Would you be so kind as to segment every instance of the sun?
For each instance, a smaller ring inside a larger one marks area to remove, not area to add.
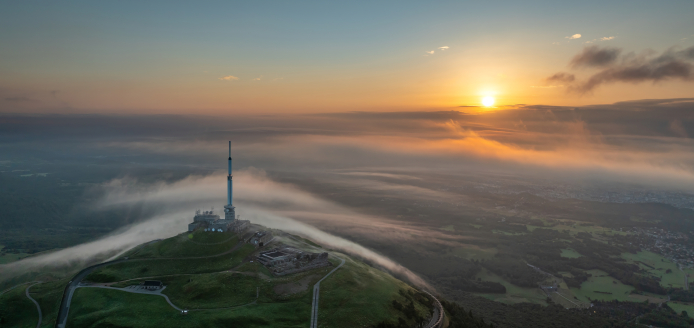
[[[494,97],[488,96],[482,98],[482,104],[486,107],[490,107],[494,105],[495,101]]]

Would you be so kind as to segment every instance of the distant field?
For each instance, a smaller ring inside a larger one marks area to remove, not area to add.
[[[10,253],[0,256],[0,264],[5,264],[20,260],[21,259],[26,257],[30,254],[25,253],[11,254]]]
[[[5,253],[4,255],[0,255],[0,264],[5,264],[13,262],[28,256],[31,254],[25,253],[19,253],[15,254],[9,253]],[[0,245],[0,253],[4,247],[3,245]]]
[[[448,254],[459,257],[467,259],[488,259],[493,257],[497,254],[498,250],[495,248],[482,248],[476,245],[467,245],[464,247],[459,247],[455,248]]]
[[[498,282],[506,287],[506,294],[496,294],[474,293],[486,298],[504,303],[510,304],[526,302],[546,305],[546,295],[538,288],[528,288],[515,286],[501,277],[483,268],[475,278],[480,278],[484,281]]]
[[[629,296],[634,287],[622,284],[619,280],[608,275],[604,272],[600,270],[591,270],[586,271],[594,276],[588,278],[588,280],[582,283],[580,289],[576,288],[571,288],[571,290],[576,297],[581,301],[588,302],[591,300],[600,300],[609,301],[613,300],[624,301],[630,301]]]
[[[584,232],[594,234],[617,235],[627,235],[627,233],[620,231],[602,227],[597,225],[585,225],[581,223],[577,222],[569,221],[552,222],[546,221],[544,226],[531,225],[527,224],[526,225],[527,230],[531,232],[537,229],[550,229],[560,231],[567,231],[571,234],[574,235],[580,232]]]
[[[689,317],[690,317],[694,316],[694,303],[673,302],[667,302],[668,307],[669,306],[675,311],[679,314],[683,311],[686,311]]]
[[[638,264],[640,268],[656,276],[661,277],[661,281],[660,284],[664,287],[684,288],[685,273],[679,270],[676,264],[662,256],[649,251],[643,251],[636,254],[627,253],[623,253],[621,257],[632,263]],[[668,269],[671,270],[671,273],[666,273]]]
[[[578,258],[582,256],[581,254],[572,249],[562,249],[561,252],[561,257],[570,258]]]
[[[452,232],[455,232],[455,229],[453,225],[450,225],[442,227],[439,229]]]
[[[510,232],[498,230],[492,230],[492,232],[496,234],[511,235],[524,235],[527,233],[517,232]]]

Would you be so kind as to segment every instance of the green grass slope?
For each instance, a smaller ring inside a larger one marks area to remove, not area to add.
[[[36,327],[38,320],[38,313],[35,305],[26,297],[25,292],[26,288],[30,285],[29,284],[17,287],[1,295],[0,296],[0,327]]]
[[[96,270],[87,276],[86,280],[94,282],[100,282],[104,283],[121,281],[129,279],[149,277],[157,277],[176,274],[193,274],[219,272],[231,269],[236,266],[242,263],[243,259],[256,250],[252,245],[245,244],[233,252],[225,255],[196,259],[165,259],[139,260],[135,259],[105,267]],[[210,255],[217,255],[216,251]]]
[[[408,317],[406,313],[394,307],[394,300],[405,307],[411,302],[419,316],[427,317],[431,312],[426,301],[422,304],[413,296],[418,292],[408,285],[386,273],[354,260],[341,253],[340,257],[346,259],[345,265],[321,283],[320,292],[320,305],[318,313],[318,321],[320,326],[327,327],[369,327],[382,322],[397,323],[400,318],[411,324],[415,324],[414,316]]]
[[[276,278],[265,268],[248,257],[258,250],[247,244],[228,254],[200,259],[175,259],[179,257],[216,255],[228,251],[238,242],[227,234],[197,232],[193,234],[184,234],[142,247],[129,261],[101,268],[88,276],[86,281],[110,283],[112,287],[125,287],[138,284],[149,277],[156,277],[167,286],[162,292],[177,306],[191,311],[185,316],[169,305],[162,296],[129,293],[125,291],[90,287],[79,287],[73,296],[67,327],[307,327],[310,321],[313,285],[336,267],[343,258],[347,262],[321,283],[318,323],[322,327],[374,327],[383,323],[397,324],[404,322],[411,326],[427,317],[431,312],[429,299],[421,293],[390,275],[341,253],[331,252],[331,266]],[[289,238],[283,241],[307,250],[315,249],[316,245],[297,238]]]
[[[139,249],[133,251],[134,254],[127,254],[132,258],[181,257],[188,257],[205,256],[224,253],[238,243],[239,237],[232,233],[209,233],[199,230],[192,233],[184,233],[174,237],[146,245]]]

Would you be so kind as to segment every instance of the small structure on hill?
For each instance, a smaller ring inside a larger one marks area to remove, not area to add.
[[[208,211],[204,211],[196,210],[193,222],[188,225],[188,231],[192,231],[198,228],[208,228],[211,223],[218,221],[220,221],[220,216],[215,213],[213,208]]]
[[[163,285],[161,281],[151,280],[146,280],[141,284],[142,286],[142,288],[149,290],[158,290],[163,288]]]
[[[281,276],[300,272],[321,267],[330,266],[331,264],[328,260],[328,253],[315,253],[307,252],[288,246],[282,246],[270,250],[259,253],[256,257],[257,261],[264,265],[267,268],[276,276]]]

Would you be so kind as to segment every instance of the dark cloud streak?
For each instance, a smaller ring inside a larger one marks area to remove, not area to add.
[[[596,46],[586,47],[580,54],[574,57],[570,63],[571,68],[598,68],[602,69],[584,81],[575,81],[574,74],[562,73],[557,73],[547,78],[546,82],[553,83],[560,82],[569,84],[568,91],[583,94],[590,93],[601,85],[621,82],[628,83],[657,82],[671,80],[694,81],[694,66],[690,61],[694,60],[694,47],[678,51],[673,48],[654,58],[651,51],[639,55],[629,54],[620,56],[621,49],[613,48],[600,48]]]

